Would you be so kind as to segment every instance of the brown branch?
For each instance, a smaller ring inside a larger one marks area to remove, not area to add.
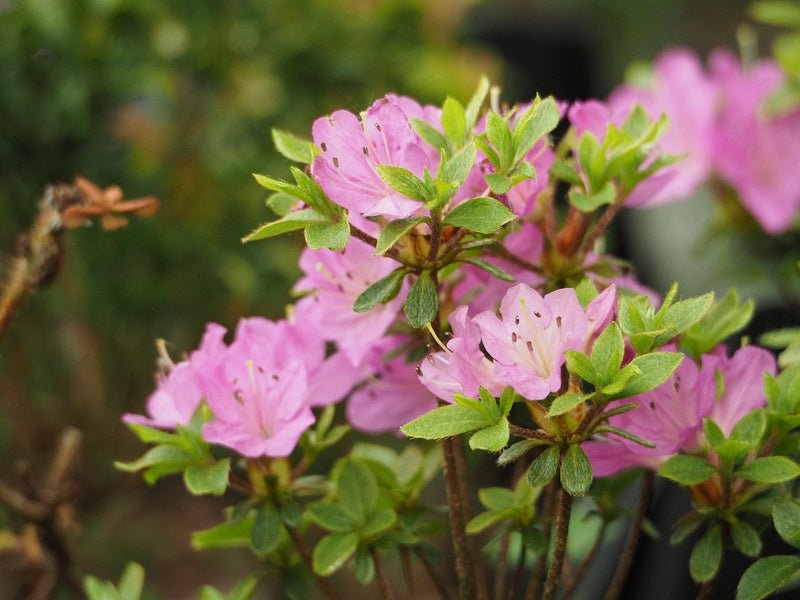
[[[554,540],[553,557],[547,575],[541,600],[554,600],[560,579],[565,555],[571,510],[573,498],[559,483],[559,496],[553,534]]]
[[[415,546],[413,551],[422,564],[442,600],[450,600],[450,596],[445,582],[425,555],[421,547]]]
[[[500,544],[500,548],[497,560],[493,590],[493,598],[496,600],[503,600],[504,596],[506,578],[507,574],[507,562],[511,531],[507,530],[503,535]]]
[[[616,570],[609,587],[603,600],[617,600],[621,595],[634,561],[636,551],[642,532],[642,524],[649,508],[653,492],[654,480],[654,474],[650,471],[645,471],[642,476],[640,496],[637,508]]]
[[[525,561],[527,550],[523,539],[521,537],[519,551],[513,577],[507,598],[510,600],[516,599],[521,587],[525,569]]]
[[[519,437],[530,439],[535,439],[545,441],[553,441],[553,437],[541,431],[531,429],[519,426],[509,423],[509,430],[510,434]]]
[[[459,443],[455,444],[456,471],[458,476],[459,490],[462,502],[465,525],[475,516],[474,507],[470,493],[471,488],[469,480],[469,468],[467,462],[464,445],[459,439]],[[477,600],[488,600],[488,586],[486,573],[478,542],[477,536],[468,536],[469,550],[475,570]]]
[[[585,238],[578,251],[579,254],[586,254],[592,250],[596,242],[605,232],[616,217],[624,203],[626,196],[620,195],[615,202],[608,206],[598,221],[591,233]]]
[[[585,576],[601,547],[610,521],[604,517],[600,529],[594,542],[591,548],[581,563],[574,575],[570,580],[564,591],[563,596],[564,600],[571,600],[578,586]]]
[[[400,548],[401,568],[403,576],[408,588],[410,598],[415,598],[415,588],[409,550],[407,546],[401,546]]]
[[[383,598],[386,600],[396,600],[390,585],[383,571],[379,557],[376,549],[373,547],[369,549],[374,562],[377,582]]]
[[[455,445],[461,443],[459,438],[451,438],[442,439],[443,459],[443,469],[446,492],[448,500],[451,532],[455,557],[455,564],[459,590],[459,599],[464,600],[472,600],[475,595],[475,573],[472,557],[469,551],[465,528],[464,506],[459,484],[456,464]]]
[[[544,534],[548,547],[552,528],[551,524],[556,504],[557,488],[554,480],[546,488],[542,509]],[[526,600],[540,600],[547,563],[547,550],[539,556],[526,596]]]

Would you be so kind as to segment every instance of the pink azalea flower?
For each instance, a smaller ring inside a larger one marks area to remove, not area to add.
[[[604,290],[593,300],[587,306],[585,312],[587,323],[585,350],[590,349],[596,339],[600,334],[614,319],[616,315],[617,297],[616,285],[612,284]]]
[[[493,364],[483,353],[480,348],[480,329],[468,316],[468,306],[461,306],[448,316],[453,335],[447,344],[448,351],[437,352],[429,355],[421,363],[419,369],[419,379],[434,395],[448,402],[453,402],[453,394],[458,393],[470,396],[477,396],[479,387],[484,387],[493,395],[498,396],[502,393],[504,386],[493,379]]]
[[[382,357],[388,352],[405,342],[406,338],[394,336],[386,339],[379,345],[374,347],[367,361],[368,366],[372,372],[363,386],[356,390],[348,401],[346,412],[348,422],[356,429],[372,434],[394,431],[404,424],[436,407],[436,400],[429,390],[420,383],[416,370],[416,364],[407,363],[403,354],[386,362]]]
[[[351,239],[343,253],[326,250],[304,250],[300,260],[300,266],[305,275],[294,288],[298,291],[310,291],[311,295],[297,303],[297,310],[303,314],[303,322],[316,329],[323,338],[335,342],[353,365],[360,365],[374,344],[378,342],[396,318],[402,304],[404,295],[402,291],[396,298],[367,312],[357,313],[353,311],[353,305],[358,296],[368,287],[394,270],[398,265],[394,260],[384,257],[374,257],[372,248],[359,240]]]
[[[299,361],[289,361],[282,367],[277,366],[269,352],[261,353],[264,348],[249,336],[261,337],[249,327],[241,327],[231,346],[226,346],[223,341],[226,330],[219,325],[209,324],[199,349],[192,354],[190,361],[214,419],[204,424],[203,437],[207,442],[226,446],[247,457],[271,456],[278,457],[288,456],[295,447],[300,436],[315,420],[306,400],[307,383],[305,370]]]
[[[609,435],[606,440],[585,442],[582,446],[590,459],[595,476],[604,477],[634,466],[641,466],[655,470],[668,458],[681,449],[697,450],[697,440],[702,431],[702,415],[710,410],[716,388],[713,373],[701,372],[693,361],[685,359],[667,381],[659,387],[638,396],[621,400],[617,404],[637,402],[639,407],[629,412],[611,418],[610,424],[630,432],[654,444],[656,448],[648,448],[614,435]]]
[[[202,399],[202,392],[199,387],[194,373],[188,361],[182,361],[174,366],[167,376],[160,380],[156,389],[148,398],[146,406],[147,416],[128,414],[123,415],[123,422],[138,424],[165,429],[173,429],[177,426],[187,426]]]
[[[627,207],[649,207],[688,198],[708,179],[711,168],[711,141],[714,124],[715,98],[715,87],[705,72],[698,56],[688,49],[672,49],[662,53],[655,61],[652,84],[646,89],[625,85],[615,91],[608,101],[614,112],[627,112],[636,103],[643,106],[651,119],[657,119],[663,113],[669,118],[669,127],[658,141],[659,153],[685,156],[682,160],[666,168],[639,185],[630,195],[626,202]]]
[[[710,60],[712,78],[718,87],[720,104],[717,127],[712,142],[714,166],[718,173],[736,189],[743,205],[753,216],[767,233],[774,234],[782,233],[791,227],[800,208],[800,171],[797,167],[800,162],[800,110],[795,109],[790,114],[774,117],[765,116],[762,106],[771,93],[783,82],[783,76],[777,64],[772,61],[761,61],[748,70],[743,70],[734,56],[726,51],[716,51]]]
[[[777,371],[775,358],[769,351],[753,346],[745,346],[734,353],[732,357],[728,358],[724,348],[720,347],[716,352],[702,356],[702,371],[712,373],[718,370],[724,379],[724,391],[722,396],[710,406],[709,412],[705,415],[715,422],[726,436],[730,434],[735,424],[743,417],[754,410],[766,406],[766,397],[763,387],[764,373],[775,375]]]
[[[484,346],[494,361],[494,378],[511,387],[529,400],[540,400],[561,388],[561,367],[565,361],[564,350],[583,350],[586,338],[587,320],[573,289],[569,288],[557,290],[544,297],[524,284],[518,284],[510,289],[503,299],[500,309],[501,319],[492,312],[484,312],[474,317],[474,322],[480,327]]]
[[[315,121],[312,129],[313,141],[321,149],[321,155],[316,157],[312,165],[312,174],[333,202],[355,212],[368,216],[380,215],[389,218],[401,218],[409,216],[421,208],[422,204],[395,191],[381,178],[377,170],[377,165],[390,165],[404,167],[421,178],[425,167],[434,175],[440,159],[438,152],[420,139],[411,127],[410,118],[434,118],[435,110],[424,109],[411,99],[389,95],[373,103],[360,118],[348,111],[340,110]]]

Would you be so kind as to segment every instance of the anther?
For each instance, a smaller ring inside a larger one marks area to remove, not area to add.
[[[333,157],[334,158],[332,160],[334,165],[337,169],[339,166],[339,161],[337,157]]]

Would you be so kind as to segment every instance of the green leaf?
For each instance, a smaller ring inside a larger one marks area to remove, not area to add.
[[[567,370],[572,374],[590,383],[595,383],[599,378],[597,373],[589,357],[580,352],[569,350],[565,352]]]
[[[719,526],[712,526],[695,545],[691,554],[689,566],[691,575],[694,580],[699,583],[704,583],[713,579],[717,573],[721,563],[723,547],[722,544],[722,538]]]
[[[337,533],[330,534],[322,538],[313,551],[313,568],[316,573],[323,576],[329,576],[341,568],[354,554],[358,545],[358,536],[354,533]]]
[[[490,234],[517,217],[509,209],[497,200],[487,197],[480,197],[468,200],[458,205],[449,212],[444,220],[444,224],[463,228],[477,233]]]
[[[705,521],[703,517],[695,512],[690,512],[679,519],[673,527],[673,532],[670,538],[669,543],[672,547],[680,544],[699,528]]]
[[[532,487],[543,487],[549,483],[555,475],[558,469],[560,457],[560,448],[557,446],[550,446],[535,458],[529,468],[527,474],[528,481]]]
[[[788,556],[778,555],[760,559],[751,565],[744,573],[738,585],[737,590],[736,600],[761,600],[769,596],[777,591],[794,576],[800,571],[800,556]]]
[[[682,485],[695,485],[704,482],[715,473],[717,469],[704,459],[695,456],[683,455],[676,455],[671,457],[663,464],[658,472],[660,475],[673,480]]]
[[[388,275],[372,284],[357,297],[353,306],[353,310],[358,313],[365,312],[370,310],[379,304],[388,302],[396,296],[400,288],[406,272],[403,268],[399,268]]]
[[[602,206],[610,204],[614,202],[617,194],[615,186],[610,181],[605,183],[601,189],[597,191],[589,193],[585,193],[579,190],[573,189],[568,192],[569,201],[571,205],[583,212],[593,212]]]
[[[656,388],[665,382],[672,374],[684,358],[681,353],[661,352],[653,352],[633,359],[625,368],[632,366],[639,370],[640,374],[634,376],[629,379],[621,393],[614,396],[617,398],[638,395]]]
[[[515,149],[514,163],[518,162],[524,158],[541,138],[556,128],[560,119],[560,113],[555,100],[550,96],[541,101],[535,101],[531,107],[522,114],[515,125],[512,133]]]
[[[750,557],[756,557],[761,553],[762,544],[758,532],[746,522],[737,519],[732,521],[730,524],[731,537],[735,547],[743,554]]]
[[[795,2],[788,0],[762,0],[750,6],[750,12],[755,20],[768,24],[782,27],[793,28],[800,28],[800,6]]]
[[[605,432],[610,433],[631,441],[644,447],[651,448],[656,448],[655,444],[626,430],[609,425],[602,425],[595,430],[598,433]]]
[[[403,219],[399,219],[391,222],[382,229],[379,234],[375,250],[375,256],[382,255],[394,245],[398,240],[406,235],[418,225],[426,220],[424,217],[411,217]]]
[[[440,175],[440,179],[449,184],[455,190],[463,184],[467,177],[475,162],[477,150],[475,144],[471,142],[444,163]]]
[[[280,217],[286,216],[288,214],[298,205],[299,201],[296,197],[282,192],[276,192],[267,199],[266,204],[274,213]]]
[[[472,131],[477,121],[481,109],[488,93],[490,85],[488,80],[484,75],[480,79],[477,89],[468,103],[465,112],[466,128],[467,132]]]
[[[184,472],[184,482],[188,490],[194,495],[199,495],[210,494],[220,496],[226,491],[228,484],[228,479],[230,468],[230,459],[223,459],[212,465],[197,465],[187,468]]]
[[[766,432],[767,426],[767,419],[765,411],[759,409],[748,414],[738,421],[731,432],[730,439],[744,442],[754,448],[760,441]]]
[[[455,142],[460,144],[466,136],[467,132],[467,120],[465,110],[461,103],[457,100],[451,97],[447,97],[443,105],[441,121],[443,130],[448,137]]]
[[[234,587],[228,594],[226,600],[250,600],[258,587],[262,576],[259,574],[253,574],[240,581]]]
[[[547,443],[541,440],[533,439],[527,439],[514,443],[503,451],[496,461],[499,466],[504,466],[515,461],[532,450],[532,449]]]
[[[547,413],[547,417],[555,417],[566,413],[570,411],[574,408],[582,404],[588,399],[592,397],[595,393],[584,394],[573,392],[568,392],[554,399]]]
[[[264,554],[270,553],[278,547],[282,526],[280,515],[273,505],[262,505],[256,509],[252,527],[250,540],[252,545],[256,552]]]
[[[316,502],[308,505],[307,509],[309,517],[320,526],[329,531],[342,533],[352,531],[357,525],[357,523],[348,511],[343,508],[340,504],[336,504],[329,502]]]
[[[447,139],[435,128],[426,122],[412,117],[411,121],[411,125],[414,131],[426,142],[438,150],[447,150],[449,146]]]
[[[673,328],[677,334],[682,333],[688,329],[702,318],[710,308],[714,300],[714,295],[712,291],[704,295],[680,301],[669,306],[663,312],[659,311],[660,321],[661,326]]]
[[[439,304],[437,290],[433,282],[429,271],[423,271],[417,278],[411,287],[403,306],[403,310],[410,325],[415,328],[419,328],[431,322],[436,316]]]
[[[595,285],[591,280],[586,277],[584,277],[575,288],[576,295],[582,308],[585,310],[592,300],[598,297],[599,294]]]
[[[245,243],[267,238],[302,229],[312,225],[323,224],[328,224],[329,220],[323,215],[312,209],[303,209],[289,213],[277,221],[270,222],[262,225],[246,236],[242,238],[242,242]]]
[[[377,502],[379,493],[377,481],[371,470],[360,460],[352,459],[346,461],[339,474],[337,482],[337,495],[342,505],[357,519],[364,522],[373,511]]]
[[[401,427],[401,431],[409,437],[435,440],[450,437],[464,433],[485,428],[493,424],[485,415],[478,411],[454,404],[437,408],[415,419]]]
[[[600,335],[594,343],[591,352],[590,359],[598,376],[599,381],[597,382],[601,387],[608,383],[610,383],[619,370],[622,363],[625,348],[623,335],[619,327],[616,322],[612,322]]]
[[[591,485],[593,478],[591,463],[582,448],[578,444],[573,444],[568,447],[563,459],[560,470],[560,476],[561,482],[565,490],[573,496],[581,496],[585,494]]]
[[[551,176],[576,186],[583,188],[583,182],[577,170],[573,166],[562,160],[556,160],[552,166],[549,172]]]
[[[740,478],[759,483],[773,484],[793,480],[800,474],[800,467],[793,461],[789,458],[784,456],[766,456],[768,457],[758,458],[753,461],[742,466],[735,472],[735,476]]]
[[[485,450],[491,452],[498,452],[504,448],[508,441],[509,437],[509,427],[507,419],[504,417],[492,426],[480,430],[470,437],[469,442],[470,449],[479,450]]]
[[[191,542],[194,549],[199,550],[224,547],[230,547],[249,546],[251,541],[251,532],[254,520],[252,515],[232,522],[228,521],[224,522],[211,528],[193,533]]]
[[[348,220],[343,216],[340,221],[309,225],[304,232],[307,245],[313,250],[324,248],[336,251],[344,249],[350,238],[350,226]]]
[[[721,342],[746,326],[752,317],[754,310],[754,302],[750,300],[740,305],[738,292],[732,288],[719,301],[715,302],[699,321],[687,329],[681,341],[682,346],[688,350],[695,358],[710,351]]]
[[[300,138],[284,130],[273,128],[271,133],[274,144],[278,152],[288,159],[303,164],[310,164],[313,160],[314,156],[311,142]]]
[[[489,273],[500,280],[512,283],[516,281],[514,277],[499,267],[485,260],[475,257],[464,258],[464,262],[471,264]]]
[[[478,514],[467,523],[465,530],[468,535],[475,535],[485,530],[506,518],[506,513],[494,510],[490,510]]]
[[[197,457],[184,449],[173,445],[161,444],[150,449],[141,457],[135,461],[127,463],[119,462],[113,463],[117,469],[127,472],[136,472],[143,469],[158,467],[158,476],[181,471],[197,462]],[[157,477],[147,479],[150,484],[159,478]]]
[[[715,449],[725,442],[726,438],[718,425],[714,421],[709,418],[704,418],[703,421],[704,434],[711,447]]]
[[[378,164],[377,169],[380,176],[392,189],[409,198],[421,201],[426,201],[432,199],[432,192],[425,183],[421,180],[412,172],[402,167],[391,165]]]
[[[509,125],[506,119],[493,111],[489,111],[486,116],[486,134],[489,141],[496,150],[501,162],[500,171],[505,174],[507,168],[511,165],[514,158],[514,146]]]
[[[516,502],[514,492],[508,488],[500,487],[481,488],[478,492],[478,496],[481,504],[487,508],[502,511],[514,507]]]
[[[374,579],[375,571],[375,565],[372,557],[366,549],[367,548],[359,547],[355,556],[353,567],[356,580],[363,585],[368,585]]]
[[[128,563],[120,579],[118,586],[119,596],[120,600],[139,600],[143,588],[145,576],[145,572],[142,566],[134,562]]]
[[[204,585],[201,589],[200,594],[200,600],[225,600],[224,595],[213,587],[208,585]]]
[[[373,538],[385,532],[394,526],[397,521],[397,515],[394,510],[387,508],[375,512],[360,532],[366,538]]]
[[[772,509],[772,515],[775,528],[781,537],[788,543],[800,549],[800,503],[793,499],[787,498],[776,499]]]

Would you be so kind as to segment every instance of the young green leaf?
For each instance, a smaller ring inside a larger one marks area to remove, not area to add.
[[[738,585],[737,590],[736,600],[763,600],[777,591],[794,576],[800,571],[800,556],[791,556],[777,555],[760,559],[751,565],[744,573]]]
[[[483,234],[490,234],[494,232],[505,224],[517,217],[504,205],[497,200],[487,197],[480,197],[468,200],[460,204],[448,213],[444,220],[444,224],[456,227],[461,227],[467,230]]]
[[[549,483],[556,474],[559,466],[560,456],[561,449],[557,446],[550,446],[535,458],[529,468],[527,474],[528,481],[532,487],[543,487]]]
[[[527,439],[516,442],[504,450],[497,460],[497,464],[500,466],[504,466],[515,461],[532,450],[532,449],[547,443],[541,440],[533,439]]]
[[[573,444],[568,447],[563,459],[560,470],[560,480],[565,490],[572,496],[581,496],[585,494],[591,485],[593,478],[591,463],[582,448],[578,444]]]
[[[470,437],[469,442],[470,448],[477,450],[485,450],[491,452],[498,452],[504,448],[508,441],[509,437],[509,427],[507,419],[503,417],[496,423],[486,428],[480,430]]]
[[[629,378],[622,392],[615,394],[615,398],[634,396],[651,390],[663,384],[672,374],[684,358],[681,353],[661,352],[655,352],[634,358],[620,373],[629,368],[636,368],[640,373]]]
[[[489,141],[497,152],[500,159],[500,173],[506,173],[506,169],[510,166],[514,158],[514,146],[509,125],[506,119],[493,111],[489,111],[486,116],[486,134]]]
[[[360,460],[352,459],[346,461],[339,474],[336,487],[339,500],[344,508],[357,519],[363,522],[369,517],[374,509],[378,499],[379,491],[377,481],[371,470]]]
[[[465,111],[466,131],[472,131],[477,121],[481,109],[488,93],[490,85],[488,78],[482,76],[475,92],[468,103]]]
[[[512,283],[516,281],[514,277],[499,267],[485,260],[475,257],[469,257],[464,259],[464,262],[471,264],[487,272],[500,280]]]
[[[448,184],[454,190],[461,186],[466,179],[475,162],[477,150],[475,144],[471,142],[445,162],[444,161],[440,175],[440,179]]]
[[[385,277],[377,281],[370,286],[356,298],[353,308],[354,312],[365,312],[370,310],[379,304],[388,302],[397,295],[406,274],[405,270],[401,268],[394,271]]]
[[[228,485],[228,479],[230,468],[230,459],[223,459],[212,465],[195,465],[188,468],[184,471],[184,481],[187,488],[192,494],[197,495],[211,494],[218,496],[224,494]]]
[[[335,533],[323,537],[314,549],[312,560],[314,571],[320,575],[325,576],[329,576],[341,568],[354,554],[358,545],[358,536],[354,533]]]
[[[447,97],[443,105],[442,116],[442,127],[446,135],[457,144],[460,144],[464,139],[467,133],[467,119],[464,107],[455,99],[451,97]]]
[[[250,538],[251,544],[256,552],[263,554],[269,553],[276,549],[279,543],[281,531],[283,527],[278,511],[271,505],[262,505],[256,509]]]
[[[409,198],[421,201],[426,201],[431,199],[433,194],[426,184],[410,171],[402,167],[391,165],[385,165],[379,164],[377,167],[378,172],[381,177],[392,189]]]
[[[344,509],[342,505],[330,502],[322,501],[312,503],[307,506],[308,515],[312,520],[325,529],[332,532],[345,533],[353,530],[357,527],[358,523],[348,511]]]
[[[300,210],[291,212],[278,220],[263,224],[246,236],[242,238],[242,242],[245,243],[267,238],[302,229],[312,225],[325,224],[329,223],[328,218],[312,209],[302,209]]]
[[[547,413],[547,417],[555,417],[566,413],[570,411],[574,408],[583,403],[594,395],[594,393],[584,394],[573,392],[568,392],[553,400],[553,401]]]
[[[766,456],[768,457],[758,458],[753,461],[742,466],[735,472],[735,476],[740,478],[759,483],[774,484],[792,480],[796,478],[800,475],[800,466],[788,457],[782,456]]]
[[[313,160],[314,156],[311,142],[300,138],[289,132],[277,128],[273,128],[271,133],[275,147],[283,156],[292,161],[304,164],[310,164]]]
[[[600,378],[588,356],[580,352],[569,350],[565,352],[567,370],[572,374],[590,383],[594,383]]]
[[[736,548],[743,554],[750,557],[756,557],[761,553],[762,544],[758,532],[750,525],[747,522],[736,519],[730,523],[731,538]]]
[[[360,531],[361,535],[366,538],[374,538],[385,532],[395,525],[397,521],[397,515],[394,510],[388,508],[376,511],[368,521]]]
[[[350,238],[350,228],[348,219],[343,216],[338,222],[330,222],[322,224],[313,224],[306,227],[304,234],[307,245],[312,249],[316,249],[325,248],[336,251],[344,249]]]
[[[800,503],[796,500],[788,498],[780,498],[775,501],[772,510],[772,515],[775,528],[781,537],[788,543],[800,549]]]
[[[703,482],[716,472],[716,468],[704,459],[695,456],[683,455],[676,455],[671,457],[663,464],[658,472],[660,475],[673,480],[682,485],[695,485]]]
[[[409,437],[427,439],[441,439],[485,428],[494,424],[481,412],[454,404],[437,408],[415,419],[401,427],[401,431]]]
[[[616,322],[612,322],[600,335],[594,343],[591,352],[590,359],[598,376],[597,384],[600,386],[610,383],[619,370],[623,359],[625,348],[623,335],[619,327]]]
[[[517,163],[525,158],[541,138],[555,129],[560,119],[560,112],[556,103],[552,97],[548,97],[543,100],[534,102],[532,106],[521,115],[514,127],[512,134],[515,150],[514,163]]]
[[[423,271],[417,278],[411,287],[403,306],[404,312],[410,325],[415,328],[419,328],[431,322],[436,316],[439,304],[437,290],[433,282],[429,271]]]
[[[767,426],[767,419],[765,411],[759,409],[747,414],[738,421],[731,432],[731,439],[744,442],[754,448],[760,441],[766,432]]]
[[[226,547],[245,547],[250,545],[251,541],[251,532],[255,518],[251,515],[236,521],[225,521],[211,528],[193,533],[191,540],[192,547],[197,550]]]
[[[411,122],[412,129],[426,142],[438,150],[447,150],[449,147],[449,143],[445,137],[435,128],[426,122],[412,117]]]
[[[410,218],[399,219],[391,222],[382,229],[379,234],[375,250],[375,256],[382,255],[394,245],[397,241],[408,233],[425,220],[425,217],[408,217]]]
[[[704,583],[713,579],[716,575],[721,563],[723,547],[722,546],[722,538],[719,526],[712,526],[696,544],[691,554],[689,567],[692,578],[699,583]]]
[[[569,191],[568,195],[570,204],[579,210],[587,213],[592,212],[605,205],[611,204],[615,201],[617,194],[615,186],[610,181],[605,183],[600,190],[588,193],[575,189]]]
[[[356,553],[353,565],[354,574],[357,581],[363,585],[367,585],[371,583],[374,578],[375,572],[375,565],[372,557],[369,553],[367,549],[363,547],[359,547]]]

